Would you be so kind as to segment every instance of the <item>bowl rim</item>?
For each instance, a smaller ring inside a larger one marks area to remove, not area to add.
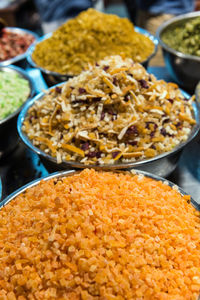
[[[33,187],[37,185],[42,181],[47,181],[56,178],[60,178],[65,177],[72,176],[81,172],[81,170],[77,170],[71,169],[73,170],[68,170],[55,172],[50,174],[34,180],[21,187],[9,195],[4,199],[0,203],[0,210],[11,201],[24,192],[28,189]],[[167,183],[171,188],[175,187],[177,190],[181,195],[181,196],[188,195],[190,195],[183,190],[183,189],[176,184],[164,178],[146,171],[139,170],[135,169],[130,169],[132,170],[121,171],[123,170],[100,170],[97,172],[109,172],[131,174],[131,176],[138,175],[143,175],[149,178],[153,179],[157,181],[161,181],[163,183]],[[200,204],[198,204],[191,196],[190,202],[196,210],[200,211]]]
[[[52,32],[43,36],[37,40],[28,48],[27,59],[28,63],[33,67],[38,69],[42,72],[48,75],[51,75],[59,77],[67,77],[69,78],[75,76],[77,75],[63,74],[53,71],[51,71],[37,65],[34,61],[32,57],[32,55],[35,49],[36,45],[52,36],[53,32]],[[156,54],[159,42],[157,38],[152,34],[148,31],[144,29],[137,26],[134,26],[134,30],[138,33],[142,34],[146,36],[153,42],[154,46],[154,51],[143,61],[139,63],[144,64],[146,63]]]
[[[159,43],[163,49],[180,58],[187,59],[195,61],[200,62],[200,57],[198,56],[193,55],[185,54],[170,47],[165,43],[163,42],[162,37],[161,37],[164,30],[168,28],[167,27],[173,24],[173,23],[177,23],[177,25],[179,21],[196,18],[196,17],[200,17],[200,11],[194,11],[196,12],[192,12],[188,13],[173,17],[170,19],[162,23],[158,28],[156,34],[156,38],[158,39]]]
[[[36,33],[29,30],[17,27],[5,27],[6,31],[22,34],[27,34],[32,35],[35,39],[35,41],[34,42],[38,40],[39,39],[39,35]],[[0,62],[0,66],[7,66],[11,64],[17,63],[17,62],[26,58],[28,53],[29,46],[27,50],[23,53],[7,60],[2,61]]]
[[[46,153],[35,146],[33,144],[27,136],[22,130],[23,123],[25,119],[29,109],[36,101],[40,101],[46,93],[42,92],[31,99],[27,100],[18,117],[17,123],[17,127],[18,133],[22,141],[27,147],[40,156],[57,165],[64,168],[81,168],[107,169],[127,169],[140,167],[144,165],[144,164],[148,164],[166,157],[169,157],[180,151],[184,147],[193,140],[199,131],[200,127],[200,104],[196,101],[193,103],[194,115],[196,122],[187,140],[179,144],[173,149],[171,151],[165,152],[161,154],[151,158],[140,160],[133,162],[128,162],[112,164],[95,165],[95,164],[86,165],[82,163],[75,161],[63,161],[59,164],[57,163],[56,158]],[[63,82],[46,89],[48,91],[64,84]],[[190,98],[190,95],[181,89],[182,95],[188,99]]]
[[[6,72],[14,72],[18,74],[24,79],[28,81],[29,85],[30,91],[29,95],[22,105],[16,110],[12,113],[7,116],[7,117],[0,120],[0,126],[13,118],[18,115],[22,108],[28,100],[32,99],[35,93],[35,89],[33,81],[33,79],[27,74],[28,73],[19,67],[12,65],[8,65],[10,66],[0,66],[0,73],[1,71]]]

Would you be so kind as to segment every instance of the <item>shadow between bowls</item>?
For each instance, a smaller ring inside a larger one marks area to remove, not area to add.
[[[32,143],[23,131],[22,126],[27,114],[30,107],[37,101],[41,101],[45,93],[40,93],[35,97],[27,102],[24,106],[18,118],[17,125],[17,129],[20,137],[24,144],[34,152],[39,155],[42,162],[46,168],[50,173],[57,171],[63,170],[67,170],[73,168],[77,169],[90,168],[94,168],[98,170],[102,169],[105,170],[130,169],[134,168],[152,173],[162,177],[167,177],[173,172],[176,167],[182,151],[184,147],[190,143],[194,139],[198,132],[200,127],[200,108],[197,102],[193,103],[194,113],[196,124],[193,128],[187,140],[176,147],[171,151],[159,155],[152,158],[139,161],[135,162],[123,163],[119,163],[103,165],[86,165],[78,162],[70,161],[65,161],[59,164],[57,163],[56,158],[49,155],[32,144]],[[189,96],[186,92],[182,91],[183,97],[189,98]],[[57,87],[64,83],[56,85]]]
[[[19,113],[24,105],[25,103],[23,105],[11,114],[5,118],[1,120],[0,121],[0,160],[10,153],[16,147],[19,140],[19,138],[17,130],[17,120]],[[14,66],[6,66],[4,67],[0,67],[0,71],[9,72],[15,72],[25,79],[29,82],[30,92],[29,96],[25,102],[33,97],[35,93],[33,82],[32,80],[25,71],[18,67]]]
[[[32,55],[35,49],[36,45],[46,39],[50,38],[53,34],[51,33],[45,35],[36,41],[29,47],[27,55],[27,60],[28,62],[31,66],[40,70],[48,86],[50,87],[59,83],[66,81],[70,78],[74,77],[73,75],[63,74],[61,74],[57,72],[50,71],[39,66],[35,63],[32,57]],[[142,28],[135,26],[134,27],[135,31],[148,37],[154,44],[154,49],[153,53],[144,61],[140,63],[146,68],[148,67],[149,62],[154,55],[155,57],[156,51],[157,53],[158,42],[157,38],[146,30]]]
[[[2,181],[0,176],[0,203],[1,203],[3,192],[2,185]]]
[[[11,65],[15,65],[24,69],[27,67],[27,60],[26,60],[28,53],[28,52],[29,47],[24,53],[16,56],[7,60],[1,61],[0,62],[0,67],[3,67]],[[12,32],[18,34],[27,34],[32,35],[35,39],[35,43],[39,38],[39,37],[36,33],[29,30],[16,27],[6,27],[6,31]]]
[[[27,184],[5,198],[0,204],[0,209],[3,207],[19,195],[23,193],[28,189],[32,187],[37,186],[41,181],[42,180],[47,181],[51,179],[72,176],[79,173],[81,171],[73,170],[69,170],[67,171],[63,171],[54,173],[39,179],[33,181]],[[171,187],[178,186],[166,179],[156,175],[152,174],[151,173],[135,169],[133,169],[128,171],[129,173],[133,175],[137,174],[137,175],[141,174],[154,180],[164,182],[168,184]],[[193,205],[196,210],[200,211],[200,206],[192,197],[191,200],[191,204]],[[185,195],[189,195],[183,191],[180,187],[178,187],[178,191],[182,196]],[[124,172],[126,171],[122,171],[116,170],[114,172]]]
[[[173,49],[163,42],[162,37],[165,32],[173,29],[180,25],[182,25],[189,20],[200,16],[200,11],[181,15],[180,16],[174,17],[169,20],[165,22],[158,28],[156,36],[162,48],[164,58],[167,69],[170,75],[173,79],[176,82],[186,90],[192,93],[194,92],[195,87],[200,80],[200,57],[186,54],[180,52]]]

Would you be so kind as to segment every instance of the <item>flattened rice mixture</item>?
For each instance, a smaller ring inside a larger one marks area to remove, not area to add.
[[[0,299],[16,299],[20,300],[31,299],[47,299],[90,300],[94,299],[107,300],[141,299],[152,300],[197,300],[200,289],[200,223],[199,214],[190,203],[190,196],[182,196],[174,189],[163,183],[140,175],[120,174],[108,172],[98,172],[86,169],[79,174],[73,176],[45,181],[18,196],[0,211]]]
[[[139,63],[135,63],[130,59],[123,59],[119,56],[113,56],[101,61],[90,69],[71,79],[61,86],[50,90],[41,100],[36,102],[29,110],[23,125],[23,130],[34,145],[57,159],[58,163],[65,161],[76,161],[86,164],[110,164],[121,162],[132,162],[152,157],[171,150],[182,142],[186,141],[195,123],[192,105],[193,98],[188,99],[184,97],[176,84],[158,80],[144,69]]]
[[[77,17],[68,21],[56,30],[51,37],[37,44],[32,56],[37,65],[51,71],[57,72],[61,74],[76,75],[88,67],[88,63],[94,64],[96,61],[100,60],[109,55],[124,55],[125,57],[129,57],[138,62],[144,62],[153,52],[155,47],[150,38],[142,34],[136,32],[132,23],[126,18],[121,18],[115,15],[105,14],[91,8],[86,11],[81,12]]]

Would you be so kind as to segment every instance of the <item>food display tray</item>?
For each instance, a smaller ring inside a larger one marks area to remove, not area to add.
[[[49,174],[41,162],[38,156],[30,150],[28,149],[19,141],[19,143],[10,155],[0,161],[0,174],[2,182],[2,187],[3,191],[1,200],[14,191],[34,179],[43,177]],[[186,193],[190,194],[200,207],[200,133],[192,143],[191,143],[184,149],[176,169],[167,179],[168,179],[182,188]],[[33,79],[36,92],[38,93],[47,88],[47,86],[39,70],[29,68],[26,70]],[[170,77],[165,67],[149,67],[148,71],[153,74],[159,79],[163,79],[170,82]]]

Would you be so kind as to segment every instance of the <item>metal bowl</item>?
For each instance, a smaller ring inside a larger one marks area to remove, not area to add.
[[[41,160],[49,172],[53,172],[61,170],[65,170],[71,168],[83,168],[108,169],[129,169],[136,168],[142,170],[147,171],[152,173],[163,177],[167,177],[175,168],[178,162],[181,152],[186,145],[194,139],[198,132],[200,127],[200,110],[199,106],[196,102],[193,104],[194,112],[194,116],[196,121],[196,125],[193,128],[187,140],[176,147],[171,151],[159,155],[152,158],[142,160],[135,162],[124,163],[120,163],[101,165],[86,165],[82,163],[71,161],[65,161],[59,164],[57,162],[55,158],[47,154],[32,144],[32,143],[26,135],[22,130],[22,126],[25,119],[27,115],[29,109],[35,102],[41,100],[45,94],[41,93],[35,97],[27,102],[24,106],[18,118],[17,125],[18,132],[20,137],[24,144],[34,152],[38,154]],[[185,98],[189,98],[189,95],[185,92],[181,91]],[[60,84],[56,86],[60,86]]]
[[[29,47],[28,52],[27,59],[29,63],[31,66],[40,70],[46,82],[49,87],[67,80],[72,77],[74,76],[66,74],[61,74],[56,72],[50,71],[41,67],[35,63],[32,57],[32,55],[35,49],[36,45],[42,41],[51,37],[52,33],[50,33],[45,35],[39,39]],[[154,50],[152,54],[144,61],[141,64],[146,68],[147,68],[150,60],[156,53],[157,52],[158,42],[157,38],[151,34],[146,30],[136,26],[134,27],[135,31],[148,37],[154,44]]]
[[[16,56],[7,60],[0,62],[0,67],[5,66],[7,66],[13,64],[18,66],[24,68],[28,65],[27,64],[26,58],[28,53],[28,48],[25,53]],[[31,31],[25,29],[14,27],[6,27],[6,31],[7,31],[19,34],[27,34],[32,35],[35,39],[36,40],[40,37],[35,33]]]
[[[28,190],[33,187],[37,188],[41,181],[46,181],[54,179],[55,180],[62,179],[63,177],[67,177],[72,176],[78,173],[77,171],[72,170],[70,171],[61,172],[53,174],[52,174],[48,176],[41,179],[41,178],[35,181],[33,181],[26,185],[10,195],[0,203],[0,210],[5,206],[15,199],[18,196],[22,195]],[[154,180],[164,182],[168,184],[171,187],[175,186],[173,183],[162,178],[148,173],[136,170],[133,170],[135,175],[136,174],[140,175],[141,174]],[[198,211],[200,210],[200,206],[196,203],[194,199],[191,198],[191,205]],[[178,191],[182,196],[187,195],[181,188],[178,188]],[[17,231],[21,230],[19,234],[24,235],[22,236],[26,237],[26,234],[22,229],[16,228]],[[24,197],[21,197],[20,201],[24,201],[23,200]],[[56,210],[55,213],[57,213]],[[14,261],[13,264],[15,263]]]
[[[175,81],[186,90],[193,92],[195,87],[200,79],[200,57],[186,54],[182,53],[171,48],[163,42],[162,37],[165,32],[169,30],[173,29],[178,26],[182,25],[190,19],[193,19],[200,16],[200,11],[194,12],[174,17],[169,20],[165,22],[158,28],[157,33],[157,37],[162,48],[164,58],[167,69],[169,73],[173,79]],[[176,38],[176,36],[173,37]]]
[[[67,171],[57,172],[44,177],[39,179],[37,179],[27,184],[5,198],[0,204],[0,209],[11,201],[19,195],[22,194],[28,189],[38,185],[41,181],[42,180],[47,181],[54,178],[59,178],[71,176],[80,172],[81,171],[69,170]],[[186,193],[179,187],[170,181],[165,179],[159,176],[152,174],[151,173],[135,169],[130,169],[132,170],[127,171],[134,175],[137,174],[141,174],[145,176],[153,179],[159,181],[167,183],[170,187],[172,187],[176,186],[178,188],[178,192],[183,196],[184,195],[188,195],[188,193]],[[200,210],[200,206],[192,197],[191,200],[191,204],[196,208],[194,209]],[[114,171],[118,173],[121,172],[125,172],[123,171]]]
[[[11,152],[16,146],[19,140],[18,134],[17,131],[17,120],[19,113],[21,110],[24,104],[14,112],[5,118],[1,120],[0,121],[0,159]],[[5,67],[0,67],[0,71],[9,72],[15,72],[19,74],[22,78],[26,79],[29,83],[30,90],[30,94],[27,100],[32,98],[33,97],[35,92],[32,80],[21,68],[14,66],[9,66]]]

